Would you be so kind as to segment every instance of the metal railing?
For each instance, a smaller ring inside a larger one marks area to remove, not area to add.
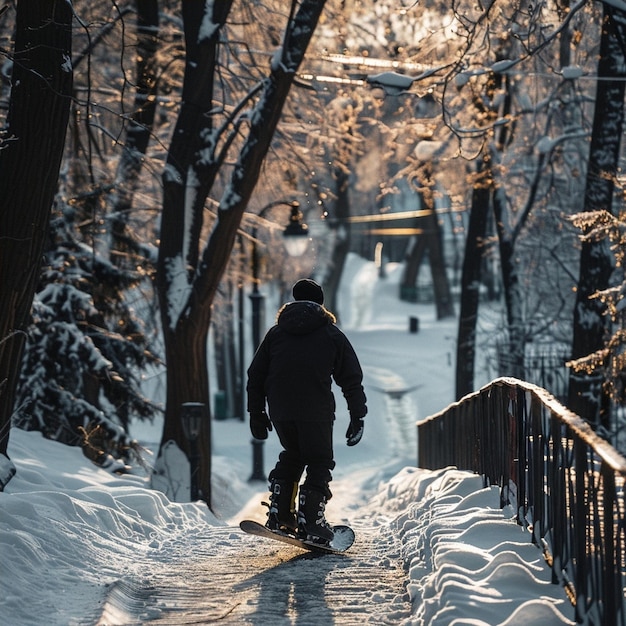
[[[586,422],[563,406],[543,388],[512,378],[500,378],[418,424],[418,462],[420,467],[434,469],[452,466],[482,475],[486,485],[500,485],[502,506],[510,504],[516,507],[518,523],[529,529],[533,543],[541,548],[552,571],[554,583],[562,584],[575,609],[577,623],[601,626],[626,626],[626,499],[624,486],[626,481],[626,459],[607,442],[596,435]]]

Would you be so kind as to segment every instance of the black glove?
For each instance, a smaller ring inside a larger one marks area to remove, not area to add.
[[[272,431],[272,425],[265,410],[258,413],[250,413],[250,429],[253,436],[256,439],[263,440],[268,438],[268,431]]]
[[[349,446],[353,446],[359,443],[363,435],[364,427],[364,417],[350,417],[350,424],[346,432],[347,444]]]

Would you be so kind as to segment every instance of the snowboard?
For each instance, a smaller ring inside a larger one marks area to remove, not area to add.
[[[246,533],[279,541],[302,548],[306,550],[337,554],[342,553],[349,549],[355,540],[355,535],[353,530],[349,526],[343,525],[338,525],[333,527],[335,535],[332,541],[328,544],[322,544],[304,540],[297,538],[295,535],[280,531],[272,531],[260,523],[250,520],[242,520],[239,525],[241,529]]]

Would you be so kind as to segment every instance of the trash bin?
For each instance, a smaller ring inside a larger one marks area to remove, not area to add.
[[[227,400],[225,391],[219,391],[214,394],[214,419],[219,420],[225,420],[227,417]]]
[[[413,334],[417,333],[419,330],[419,318],[414,316],[410,316],[409,319],[409,332]]]

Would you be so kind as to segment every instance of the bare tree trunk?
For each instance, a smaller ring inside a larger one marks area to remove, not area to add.
[[[488,157],[483,157],[478,166],[477,178],[474,183],[461,281],[461,296],[457,341],[456,384],[456,399],[461,398],[474,390],[474,382],[476,347],[476,331],[479,303],[481,276],[483,261],[485,238],[490,207],[491,191],[491,169]]]
[[[125,143],[117,169],[114,202],[112,207],[111,226],[112,241],[111,252],[115,261],[118,255],[134,248],[132,232],[128,227],[128,214],[131,208],[143,162],[152,132],[157,105],[158,82],[157,67],[158,34],[159,30],[159,13],[158,0],[136,0],[137,14],[136,89],[134,109],[127,129]]]
[[[399,296],[401,300],[412,302],[417,302],[417,284],[419,273],[422,263],[427,251],[427,237],[425,233],[421,233],[414,236],[414,240],[412,241],[405,257],[404,267],[400,283],[400,292]]]
[[[400,283],[400,300],[417,301],[418,277],[421,266],[427,251],[432,280],[437,319],[454,316],[454,307],[446,267],[441,230],[436,212],[436,204],[433,189],[434,184],[431,167],[427,165],[421,168],[421,187],[417,190],[418,208],[428,211],[423,217],[417,218],[417,223],[422,226],[423,232],[417,234],[406,255],[404,271]]]
[[[330,267],[327,278],[323,281],[325,292],[325,305],[336,314],[339,322],[337,307],[337,292],[350,246],[351,224],[346,220],[350,215],[349,178],[344,168],[337,168],[335,177],[337,198],[335,212],[338,222],[336,227],[335,244],[333,248],[330,263]]]
[[[429,261],[433,283],[434,294],[437,318],[439,320],[451,317],[454,317],[454,306],[452,297],[446,268],[441,231],[437,217],[434,213],[426,218],[428,224],[429,236],[429,242],[428,246],[429,254]]]
[[[211,140],[209,116],[204,114],[211,106],[214,61],[221,29],[230,9],[230,2],[205,3],[213,9],[212,22],[215,28],[199,42],[199,32],[205,4],[189,0],[183,3],[187,54],[182,107],[171,145],[164,179],[164,196],[157,278],[167,361],[167,396],[164,428],[161,447],[173,440],[184,452],[189,453],[189,445],[184,436],[180,419],[180,407],[183,402],[200,402],[209,407],[208,371],[206,340],[211,319],[211,308],[222,277],[229,261],[241,219],[257,182],[261,168],[278,124],[285,101],[325,4],[324,0],[306,0],[292,5],[299,10],[290,16],[279,60],[272,62],[270,74],[258,85],[261,95],[253,111],[247,118],[247,137],[232,170],[208,243],[200,256],[199,239],[205,200],[219,169],[219,160],[213,159],[207,164],[202,151]],[[204,499],[210,504],[211,480],[211,439],[210,420],[200,432],[199,451],[201,459],[199,485]],[[185,198],[193,195],[192,205],[186,207]],[[190,181],[186,178],[191,165],[194,175]]]
[[[186,49],[186,59],[181,108],[170,146],[163,182],[163,208],[156,284],[158,290],[165,348],[167,372],[166,412],[157,469],[165,443],[172,441],[190,457],[191,447],[184,434],[181,419],[181,405],[187,402],[203,403],[210,418],[210,394],[208,380],[207,338],[211,321],[211,305],[217,286],[210,298],[194,299],[193,305],[189,301],[199,256],[198,249],[205,197],[187,206],[188,186],[198,186],[196,176],[194,182],[187,180],[201,145],[201,136],[209,134],[212,117],[206,114],[212,107],[213,84],[220,33],[232,6],[231,1],[212,5],[213,13],[209,18],[217,26],[210,35],[200,41],[200,30],[208,2],[183,1],[183,14]],[[211,420],[201,430],[198,443],[200,462],[198,486],[202,497],[211,507]],[[175,497],[175,492],[168,492],[169,497]]]
[[[486,239],[489,210],[493,210],[496,221],[500,221],[498,234],[501,245],[505,232],[505,208],[501,203],[494,207],[494,195],[497,191],[494,182],[494,159],[495,151],[490,147],[485,149],[482,159],[478,165],[477,178],[474,183],[471,211],[463,269],[461,303],[457,349],[456,380],[456,393],[458,399],[473,391],[476,349],[476,328],[478,319],[479,295]],[[487,120],[495,120],[498,113],[494,104],[496,91],[503,76],[492,72],[486,86],[486,98],[490,105],[479,103],[478,108]],[[501,148],[505,141],[501,140],[497,143]]]
[[[406,253],[404,266],[399,288],[400,290],[399,296],[401,300],[412,302],[418,302],[417,291],[417,284],[420,269],[428,248],[428,242],[427,233],[423,232],[415,235]],[[421,195],[417,194],[416,210],[423,209],[423,199]],[[418,217],[415,222],[419,222]]]
[[[526,205],[527,209],[522,211],[515,224],[509,214],[507,202],[502,185],[497,185],[492,192],[492,205],[499,246],[500,262],[507,317],[508,349],[508,375],[521,379],[525,377],[525,345],[526,341],[522,302],[522,296],[518,268],[515,258],[515,247],[517,239],[530,213],[537,188],[531,188]],[[501,117],[505,118],[511,115],[511,88],[508,76],[496,72],[490,82],[495,91],[504,91],[505,96],[502,101]],[[503,152],[505,147],[512,139],[512,125],[503,125],[494,131],[496,152],[492,155],[492,162]]]
[[[503,205],[504,199],[497,190],[493,195],[493,199],[496,228],[498,232],[499,248],[503,288],[507,315],[508,353],[506,362],[508,369],[504,374],[524,380],[525,342],[524,322],[522,314],[522,298],[520,290],[519,275],[514,256],[514,239],[505,231],[503,214],[507,211]]]
[[[434,183],[431,176],[431,172],[427,169],[425,174],[427,178],[420,194],[423,207],[430,211],[422,218],[424,223],[429,255],[429,262],[433,284],[436,311],[438,320],[454,316],[454,308],[448,279],[444,254],[441,230],[435,208],[435,200],[432,187]]]
[[[586,183],[584,212],[603,210],[613,213],[612,201],[620,151],[624,111],[626,53],[626,12],[603,3],[604,12],[598,68],[598,76],[593,126]],[[584,241],[582,245],[579,277],[574,314],[572,349],[572,358],[577,359],[589,355],[603,347],[607,336],[605,308],[599,299],[592,297],[594,293],[608,287],[613,268],[612,256],[607,241]],[[610,417],[602,408],[606,403],[602,389],[602,374],[595,372],[571,372],[569,384],[568,405],[570,409],[594,425],[603,425],[610,430]]]
[[[71,5],[65,0],[20,0],[17,4],[15,45],[11,94],[5,134],[10,140],[3,143],[0,153],[0,300],[0,453],[6,454],[12,412],[24,341],[24,334],[40,272],[42,252],[47,234],[50,211],[57,188],[59,172],[69,115],[73,76],[71,67],[72,15]]]
[[[234,417],[239,406],[238,399],[238,395],[242,389],[241,381],[239,381],[239,371],[240,371],[236,348],[235,315],[235,306],[234,308],[235,296],[232,281],[229,280],[225,286],[228,293],[227,301],[224,306],[225,320],[225,337],[222,345],[225,350],[224,359],[225,363],[225,384],[227,416]]]

